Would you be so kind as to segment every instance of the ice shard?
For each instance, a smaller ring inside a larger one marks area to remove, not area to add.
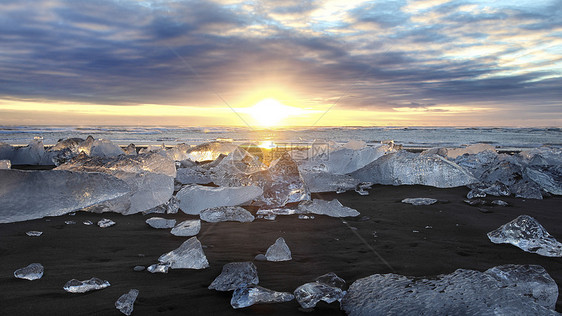
[[[241,288],[259,284],[259,280],[256,266],[251,262],[233,262],[224,265],[220,275],[216,277],[214,281],[207,287],[212,290],[223,291],[230,291]]]
[[[302,308],[309,309],[314,308],[319,301],[323,301],[328,303],[332,303],[336,301],[341,301],[346,292],[342,289],[345,285],[345,281],[333,273],[329,273],[319,277],[313,282],[307,283],[300,286],[294,291],[294,296]]]
[[[39,263],[33,263],[25,267],[18,269],[13,273],[16,278],[30,280],[35,280],[40,279],[43,275],[44,271],[44,267]]]
[[[121,197],[128,193],[129,187],[125,182],[109,175],[97,173],[88,173],[52,170],[44,171],[0,170],[0,223],[5,223],[30,220],[50,216],[58,216],[106,201]]]
[[[115,157],[126,153],[118,146],[109,140],[103,139],[99,139],[94,141],[91,147],[89,155],[93,157]]]
[[[477,182],[470,172],[453,162],[439,155],[434,154],[428,155],[423,155],[412,153],[405,151],[385,155],[364,167],[350,174],[353,177],[362,181],[366,181],[381,184],[391,185],[418,184],[443,188],[463,186]]]
[[[171,234],[172,234],[176,236],[184,236],[188,237],[197,235],[199,233],[201,226],[201,221],[199,220],[187,220],[182,222],[177,225],[171,230]]]
[[[254,186],[230,187],[214,187],[195,185],[183,187],[177,194],[176,197],[180,202],[180,209],[187,214],[197,215],[204,209],[222,206],[233,206],[242,204],[250,201],[262,195],[263,191],[261,188]]]
[[[128,293],[121,295],[115,303],[115,306],[119,311],[128,316],[133,312],[134,307],[134,303],[139,293],[139,290],[135,289],[131,289]]]
[[[269,261],[277,262],[284,261],[288,261],[292,259],[291,252],[283,237],[279,237],[275,242],[275,243],[268,248],[265,255],[268,262]]]
[[[219,222],[229,221],[246,222],[252,222],[255,218],[250,212],[243,208],[238,206],[220,206],[222,207],[209,208],[201,211],[200,216],[201,220],[214,223]]]
[[[116,224],[115,222],[110,219],[104,218],[99,221],[98,221],[97,225],[101,228],[105,228],[110,227]]]
[[[437,201],[437,199],[427,198],[407,198],[400,201],[403,203],[411,204],[416,206],[425,205],[431,205],[436,203]]]
[[[178,248],[159,257],[158,261],[162,264],[168,264],[171,269],[203,269],[209,267],[209,264],[199,241],[196,237],[192,237],[186,241]]]
[[[157,229],[164,229],[173,228],[176,224],[176,220],[174,219],[166,219],[159,217],[154,217],[147,219],[145,222],[150,226]]]
[[[510,222],[487,234],[488,238],[494,243],[498,244],[503,243],[508,243],[518,247],[526,252],[535,253],[543,256],[552,257],[562,257],[562,244],[547,232],[541,224],[532,217],[527,215],[521,215]]]
[[[257,285],[253,286],[239,288],[235,289],[231,301],[231,306],[235,309],[251,306],[255,304],[274,303],[278,303],[287,302],[293,300],[294,296],[290,293],[284,292],[280,292],[274,291]]]
[[[83,293],[94,290],[98,290],[103,289],[110,286],[110,283],[95,277],[84,281],[80,281],[76,279],[73,279],[69,281],[64,285],[63,289],[68,292],[75,293]]]
[[[484,272],[460,269],[450,274],[437,276],[431,279],[413,278],[395,274],[376,274],[355,281],[350,287],[341,303],[342,308],[349,316],[362,315],[558,315],[558,313],[542,304],[549,302],[556,301],[558,295],[557,286],[543,269],[528,268],[524,266],[511,266],[496,267]]]
[[[311,213],[321,215],[325,215],[333,217],[354,217],[360,215],[360,214],[357,210],[344,206],[336,199],[329,201],[319,199],[315,199],[311,201],[304,201],[299,204],[298,209],[303,213]]]

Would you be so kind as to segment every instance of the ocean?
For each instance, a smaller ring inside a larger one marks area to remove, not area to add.
[[[241,127],[155,127],[121,126],[0,126],[0,142],[16,145],[26,145],[35,137],[42,137],[45,145],[53,145],[60,139],[75,137],[84,138],[91,134],[94,138],[108,139],[119,145],[127,145],[132,143],[137,146],[163,144],[172,145],[183,143],[194,145],[215,140],[231,140],[237,143],[251,143],[265,141],[271,141],[275,143],[310,143],[314,141],[332,141],[338,143],[344,143],[350,140],[361,140],[371,144],[390,140],[407,148],[456,147],[478,143],[485,143],[504,150],[517,150],[546,146],[562,148],[562,128],[447,127],[299,127],[253,130]]]

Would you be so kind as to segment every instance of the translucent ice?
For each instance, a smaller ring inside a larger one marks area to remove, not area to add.
[[[169,264],[170,268],[175,269],[203,269],[209,267],[209,264],[199,241],[196,237],[192,237],[186,241],[178,248],[159,257],[158,261],[162,264]]]
[[[45,171],[0,170],[0,223],[5,223],[35,219],[47,216],[59,216],[92,205],[124,196],[129,190],[128,185],[123,181],[109,175],[97,173],[83,173],[57,170]]]
[[[298,209],[305,213],[311,213],[321,215],[325,215],[333,217],[346,217],[350,216],[352,217],[360,215],[360,214],[357,210],[344,206],[336,199],[329,201],[319,199],[315,199],[311,201],[304,201],[299,204]]]
[[[234,150],[239,147],[229,142],[209,142],[211,143],[206,143],[190,148],[187,152],[187,156],[190,160],[195,161],[211,161],[216,159],[220,154],[227,155]]]
[[[176,236],[194,236],[198,234],[200,230],[201,226],[201,221],[199,220],[187,220],[182,222],[177,225],[171,230],[171,234],[175,235]]]
[[[321,171],[312,171],[304,170],[299,167],[299,170],[301,170],[301,175],[308,188],[311,193],[326,192],[332,192],[352,190],[356,188],[360,181],[348,175],[336,174],[332,174],[327,172]]]
[[[428,155],[421,155],[404,151],[398,152],[385,155],[364,167],[350,174],[353,177],[362,181],[367,181],[379,184],[401,185],[406,184],[418,184],[443,188],[464,186],[478,181],[467,170],[453,162],[448,160],[441,156],[436,154]]]
[[[124,153],[127,155],[137,155],[136,145],[135,147],[135,145],[131,143],[124,149]]]
[[[355,281],[350,287],[341,304],[344,311],[349,315],[533,315],[558,315],[555,311],[544,306],[544,302],[551,302],[556,300],[558,294],[556,285],[544,270],[511,265],[507,267],[497,267],[484,272],[460,269],[448,275],[441,275],[431,279],[412,278],[395,274],[377,274]]]
[[[98,221],[97,225],[102,228],[104,228],[112,226],[116,224],[115,222],[110,219],[109,219],[104,218],[99,221]]]
[[[136,289],[132,289],[127,293],[121,295],[115,303],[115,307],[121,312],[124,314],[129,316],[133,312],[134,304],[135,301],[139,293],[140,292]]]
[[[190,168],[181,168],[177,169],[177,173],[176,180],[177,181],[182,184],[207,184],[212,182],[211,177],[202,170],[196,167]]]
[[[247,222],[251,222],[254,220],[254,216],[250,212],[243,208],[238,206],[220,206],[222,207],[209,208],[201,211],[200,216],[201,220],[208,222],[219,222],[230,221]]]
[[[562,164],[555,166],[528,166],[525,170],[525,176],[537,184],[543,189],[548,192],[557,195],[562,195]]]
[[[162,264],[155,264],[151,265],[146,269],[151,273],[168,273],[169,267],[170,269],[170,265],[169,263],[166,263]]]
[[[221,274],[215,278],[215,280],[207,287],[212,290],[213,289],[219,291],[229,291],[258,284],[259,280],[256,266],[251,262],[234,262],[223,265]]]
[[[231,306],[236,309],[247,307],[255,304],[266,303],[276,303],[287,302],[293,300],[294,296],[290,293],[284,292],[279,292],[264,288],[256,285],[257,286],[244,287],[235,289],[231,301]]]
[[[176,220],[174,219],[166,219],[159,217],[154,217],[147,219],[145,222],[150,226],[157,229],[164,229],[173,228],[176,224]]]
[[[427,198],[407,198],[405,199],[404,199],[400,202],[418,206],[421,205],[431,205],[437,202],[437,199]]]
[[[180,207],[183,212],[187,214],[197,215],[204,209],[222,206],[235,206],[252,200],[262,195],[263,191],[261,188],[254,186],[232,187],[214,187],[195,185],[183,187],[176,196],[180,203]]]
[[[42,160],[45,153],[44,147],[43,143],[42,138],[35,138],[28,146],[19,148],[15,152],[14,156],[12,159],[12,165],[36,165],[40,164]]]
[[[69,281],[64,285],[63,289],[68,292],[75,293],[83,293],[94,290],[98,290],[103,289],[110,286],[110,283],[95,277],[84,281],[80,281],[76,279],[73,279]]]
[[[118,156],[124,154],[124,151],[118,146],[113,143],[109,140],[103,139],[98,139],[93,142],[89,155],[93,157],[113,157]]]
[[[309,309],[315,307],[317,303],[321,300],[328,303],[332,303],[336,301],[341,301],[345,294],[345,291],[338,287],[333,286],[320,282],[310,282],[300,286],[294,291],[294,295],[296,299],[302,308]]]
[[[477,178],[479,179],[484,171],[491,167],[495,163],[498,158],[498,154],[494,151],[484,151],[476,154],[465,154],[458,157],[454,159],[454,162],[463,167],[470,172]]]
[[[29,280],[35,280],[40,279],[43,275],[44,271],[44,267],[39,263],[33,263],[23,268],[18,269],[14,272],[14,276],[17,278]]]
[[[11,161],[9,160],[0,160],[0,169],[10,169],[11,167]]]
[[[321,283],[325,284],[330,286],[339,288],[343,290],[346,286],[346,281],[338,276],[334,273],[333,272],[329,272],[329,273],[323,275],[316,278],[315,281]]]
[[[175,214],[178,212],[179,208],[179,202],[174,195],[165,203],[148,210],[144,211],[143,210],[143,214],[150,214],[154,213],[161,214]]]
[[[562,257],[562,244],[549,234],[540,223],[537,222],[533,217],[526,215],[521,215],[512,221],[487,234],[488,238],[494,243],[498,244],[503,243],[508,243],[516,246],[527,252],[536,253],[543,256],[554,257]]]
[[[287,261],[292,259],[290,250],[284,239],[280,236],[275,242],[275,243],[268,248],[265,254],[267,261],[272,261],[276,262],[283,261]]]

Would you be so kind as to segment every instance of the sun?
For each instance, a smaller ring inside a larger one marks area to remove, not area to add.
[[[301,114],[302,110],[298,108],[285,105],[280,102],[276,100],[271,98],[266,99],[262,100],[246,110],[245,112],[251,115],[255,122],[259,125],[265,127],[270,127],[282,125],[282,123],[288,123],[283,121],[291,116],[297,115]]]

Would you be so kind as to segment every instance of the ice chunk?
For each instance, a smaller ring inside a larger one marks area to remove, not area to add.
[[[23,268],[17,269],[14,273],[15,278],[30,280],[35,280],[40,279],[43,275],[44,271],[44,267],[39,263],[33,263]]]
[[[102,228],[104,228],[112,226],[116,224],[115,222],[110,219],[109,219],[104,218],[99,221],[98,221],[97,225]]]
[[[65,221],[65,224],[69,225],[73,225],[77,223],[74,221]]]
[[[427,198],[407,198],[405,199],[404,199],[400,202],[418,206],[423,205],[431,205],[437,202],[437,199]]]
[[[300,286],[294,291],[294,295],[296,299],[302,308],[309,309],[314,308],[318,302],[322,300],[327,303],[332,303],[336,301],[341,301],[345,294],[345,291],[338,287],[331,286],[327,284],[320,282],[310,282]]]
[[[133,270],[133,271],[138,272],[143,271],[147,268],[144,266],[142,266],[138,265],[134,267]]]
[[[0,169],[11,169],[11,161],[9,160],[0,160]]]
[[[64,285],[63,289],[68,292],[75,293],[83,293],[94,290],[98,290],[103,289],[110,286],[110,283],[95,277],[84,281],[80,281],[76,279],[73,279],[69,281]]]
[[[257,215],[290,215],[299,214],[300,212],[299,210],[286,208],[275,208],[273,209],[261,209],[256,212]]]
[[[50,216],[59,216],[92,205],[123,196],[129,191],[129,186],[123,181],[109,175],[96,173],[83,173],[53,170],[49,171],[24,171],[12,169],[8,170],[0,170],[0,223],[5,223],[29,220]]]
[[[136,146],[132,143],[131,143],[123,150],[126,155],[137,155],[137,151]]]
[[[146,220],[146,223],[150,226],[157,229],[164,229],[173,228],[176,224],[176,220],[174,219],[166,219],[159,217],[153,217]]]
[[[321,215],[325,215],[333,217],[352,217],[360,215],[360,214],[357,210],[344,206],[336,199],[329,201],[319,199],[315,199],[311,201],[304,201],[300,203],[298,207],[301,212],[306,213],[311,213]]]
[[[254,220],[254,216],[250,212],[243,208],[238,206],[220,206],[222,207],[209,208],[201,211],[200,216],[201,220],[208,222],[219,222],[230,221],[247,222],[251,222]]]
[[[166,263],[162,264],[155,264],[151,265],[146,269],[151,273],[168,273],[169,267],[170,269],[170,265],[169,263]]]
[[[502,200],[493,200],[491,203],[491,204],[501,206],[509,206],[509,203],[506,202]]]
[[[533,217],[526,215],[521,215],[512,221],[487,234],[488,238],[494,243],[498,244],[503,243],[508,243],[516,246],[527,252],[536,253],[543,256],[554,257],[562,257],[562,244],[549,234],[540,223],[537,222]]]
[[[257,285],[255,286],[246,287],[235,289],[231,301],[231,306],[236,309],[247,307],[255,304],[266,303],[276,303],[287,302],[293,300],[294,296],[290,293],[284,292],[280,292],[274,291]]]
[[[187,220],[182,222],[177,225],[171,230],[171,234],[175,235],[176,236],[194,236],[198,234],[200,230],[201,226],[201,221],[199,220]]]
[[[300,166],[299,169],[301,171],[301,175],[308,188],[311,193],[326,192],[334,192],[352,190],[356,188],[360,181],[348,175],[332,174],[327,172],[321,171],[313,171],[303,170]]]
[[[207,287],[212,290],[223,291],[231,291],[240,288],[259,284],[259,280],[256,266],[251,262],[234,262],[223,265],[221,274],[215,278],[215,280]]]
[[[178,248],[159,257],[158,261],[162,264],[169,264],[171,269],[203,269],[209,267],[209,264],[199,241],[196,237],[192,237],[186,241]]]
[[[16,148],[15,148],[9,144],[8,144],[1,142],[0,143],[0,160],[12,160],[15,154],[16,150]]]
[[[148,210],[141,212],[144,214],[158,213],[159,214],[174,214],[178,212],[179,208],[179,202],[174,195],[165,203]]]
[[[115,307],[121,312],[124,314],[130,316],[133,311],[134,306],[133,306],[136,299],[139,293],[139,290],[135,289],[131,289],[128,293],[121,295],[115,303]]]
[[[478,198],[482,198],[488,195],[499,196],[509,196],[511,193],[510,189],[503,183],[498,182],[490,185],[478,184],[468,185],[471,189],[467,195],[467,199]]]
[[[157,145],[152,145],[150,144],[140,150],[139,153],[140,154],[148,153],[153,152],[159,152],[166,151],[166,147],[165,144]]]
[[[204,209],[222,206],[235,206],[252,200],[262,195],[264,191],[260,188],[255,186],[231,187],[212,187],[196,185],[186,186],[179,191],[176,196],[179,201],[181,210],[187,214],[197,215]]]
[[[33,237],[38,237],[42,235],[44,233],[40,231],[29,231],[25,233],[27,234],[25,235]]]
[[[526,177],[530,179],[543,189],[548,192],[557,195],[562,195],[562,164],[555,166],[530,166],[525,169],[524,173]]]
[[[465,154],[458,157],[454,159],[454,162],[463,167],[476,177],[474,178],[480,179],[483,173],[488,169],[495,164],[498,158],[498,154],[494,151],[484,151],[476,154]]]
[[[379,184],[401,185],[406,184],[418,184],[443,188],[464,186],[478,181],[467,170],[453,162],[448,160],[441,156],[437,155],[421,155],[404,151],[400,151],[386,155],[378,159],[364,167],[350,174],[353,177],[362,181],[367,181]]]
[[[315,279],[315,281],[321,283],[334,287],[339,288],[343,290],[346,286],[346,281],[338,276],[333,272],[328,273],[320,276]]]
[[[226,155],[235,150],[238,146],[233,144],[229,142],[211,142],[209,143],[204,143],[194,147],[187,150],[187,156],[190,160],[195,161],[211,161],[217,159],[221,154]]]
[[[475,144],[468,146],[464,148],[448,148],[447,150],[447,154],[448,158],[454,159],[462,155],[475,155],[484,152],[490,152],[495,153],[496,151],[495,147],[491,145],[487,144],[479,143],[480,144]]]
[[[284,239],[280,236],[275,242],[275,243],[268,248],[265,255],[268,261],[278,262],[281,261],[288,261],[292,259],[290,250]]]
[[[544,279],[550,279],[546,272],[527,268],[519,269],[515,266],[507,269],[500,267],[498,271],[490,271],[482,272],[470,270],[459,269],[450,274],[437,276],[433,279],[412,278],[395,274],[377,274],[355,281],[350,287],[341,304],[344,311],[349,315],[492,315],[558,315],[555,311],[540,305],[545,301],[542,297],[546,294],[550,296],[552,284],[546,285]],[[523,277],[520,272],[534,273]],[[556,301],[557,294],[548,300]],[[539,291],[528,291],[535,288]],[[549,288],[545,291],[545,286]]]
[[[210,176],[205,173],[204,171],[196,167],[191,168],[179,168],[177,171],[176,181],[182,184],[207,184],[213,182]]]
[[[93,157],[115,157],[126,153],[118,146],[113,143],[109,140],[103,139],[99,139],[94,141],[91,147],[90,153],[89,155]]]
[[[42,137],[36,137],[28,146],[19,148],[15,151],[14,156],[12,160],[12,165],[36,165],[40,164],[42,160],[45,153]]]
[[[88,226],[93,225],[93,222],[89,220],[85,221],[84,220],[83,224]]]

